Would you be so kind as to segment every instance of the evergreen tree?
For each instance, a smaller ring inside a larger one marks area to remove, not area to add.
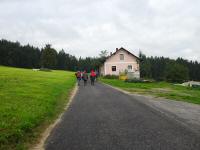
[[[49,44],[47,44],[45,48],[42,50],[41,57],[41,64],[42,68],[49,68],[54,69],[56,67],[57,59],[57,53],[55,49],[51,48],[51,45]]]
[[[40,50],[39,49],[29,45],[23,46],[21,46],[19,42],[11,42],[3,39],[1,40],[0,41],[0,65],[4,65],[17,67],[28,68],[35,68],[39,67],[40,54]]]
[[[171,62],[167,64],[166,71],[166,80],[172,82],[176,82],[180,83],[188,80],[189,79],[189,75],[188,68],[186,66],[176,63],[178,62],[172,61]]]
[[[67,61],[65,52],[63,51],[65,50],[61,50],[58,54],[57,59],[57,69],[59,69],[63,70],[67,69],[66,62]]]

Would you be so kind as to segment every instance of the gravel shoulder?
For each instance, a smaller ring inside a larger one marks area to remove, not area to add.
[[[155,109],[161,113],[163,113],[167,116],[177,120],[178,121],[184,125],[185,125],[195,132],[198,132],[196,133],[200,134],[200,105],[196,104],[189,103],[185,102],[172,100],[168,99],[155,97],[151,96],[141,95],[131,93],[118,88],[107,85],[108,86],[124,93],[132,96],[133,98],[134,99],[147,105],[154,109]]]
[[[159,98],[155,98],[146,96],[138,95],[132,95],[134,98],[139,100],[151,107],[155,109],[156,109],[162,113],[164,113],[169,117],[171,117],[175,119],[181,123],[185,125],[195,132],[199,134],[200,134],[200,106],[198,105],[188,103],[184,102],[171,100],[167,99]]]

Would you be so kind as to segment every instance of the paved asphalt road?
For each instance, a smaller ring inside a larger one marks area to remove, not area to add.
[[[65,113],[60,124],[59,123],[48,138],[45,145],[46,150],[200,150],[200,136],[196,133],[194,133],[189,129],[183,126],[174,120],[169,118],[135,99],[132,97],[109,87],[98,83],[94,86],[88,85],[85,87],[81,85],[76,95],[69,108]]]

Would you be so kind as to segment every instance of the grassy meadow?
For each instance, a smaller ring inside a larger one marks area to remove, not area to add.
[[[62,111],[64,107],[67,102],[68,97],[75,84],[75,78],[73,72],[61,71],[53,71],[49,72],[39,71],[34,71],[30,69],[23,69],[8,67],[0,66],[0,149],[27,149],[27,143],[32,143],[32,141],[36,140],[39,134],[42,131],[37,128],[45,128],[44,125],[49,123]]]
[[[179,85],[175,85],[171,83],[163,82],[145,83],[129,83],[116,79],[106,79],[100,78],[101,82],[103,82],[112,86],[117,87],[132,93],[148,95],[152,95],[158,97],[164,97],[170,99],[181,101],[183,101],[191,103],[200,104],[200,89],[195,89],[188,87],[184,87]]]

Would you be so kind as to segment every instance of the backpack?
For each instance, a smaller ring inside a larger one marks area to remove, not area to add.
[[[77,72],[76,75],[77,78],[81,78],[81,73],[79,72]]]
[[[83,74],[82,78],[86,80],[88,79],[88,77],[87,73],[83,73]]]
[[[89,76],[95,77],[96,75],[96,73],[95,72],[91,72],[91,75]]]

